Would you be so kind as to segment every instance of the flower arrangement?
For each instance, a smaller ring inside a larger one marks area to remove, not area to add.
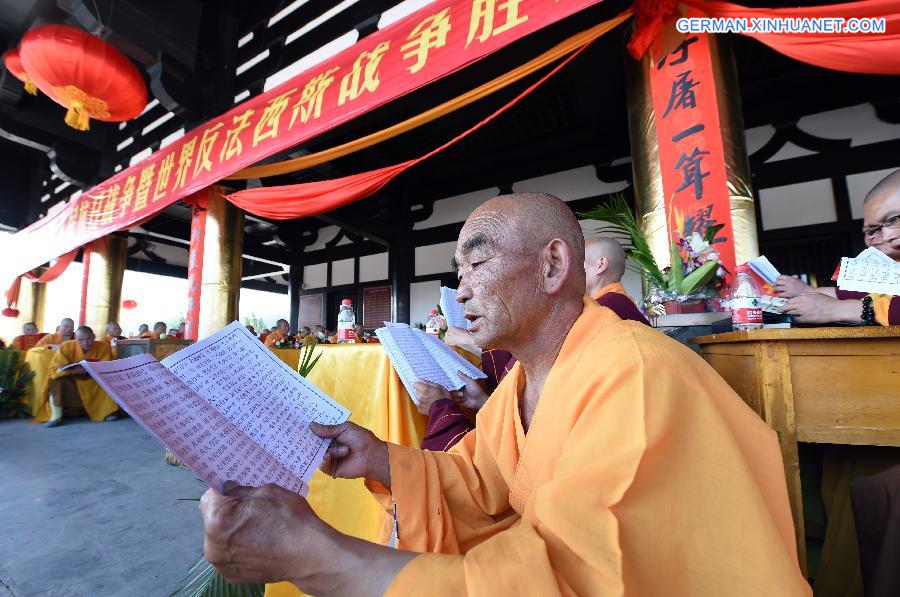
[[[678,229],[671,247],[671,266],[662,270],[659,266],[626,199],[620,194],[615,194],[606,202],[587,212],[578,214],[583,217],[604,221],[608,224],[601,227],[597,232],[610,232],[620,235],[627,235],[632,246],[626,250],[627,256],[637,265],[636,269],[641,273],[647,282],[647,290],[644,300],[646,309],[652,315],[664,314],[667,307],[671,310],[682,304],[699,305],[699,310],[705,310],[700,299],[717,299],[728,271],[722,265],[720,254],[713,246],[717,233],[723,228],[722,224],[710,225],[685,237]]]

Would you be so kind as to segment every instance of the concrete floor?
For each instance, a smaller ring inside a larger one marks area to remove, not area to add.
[[[19,420],[0,421],[0,597],[61,596],[167,596],[202,552],[203,535],[197,502],[178,499],[200,497],[207,487],[189,471],[165,464],[162,447],[131,419],[99,424],[83,419],[68,420],[60,428],[48,429]]]

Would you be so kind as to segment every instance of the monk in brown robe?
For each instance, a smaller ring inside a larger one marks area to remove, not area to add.
[[[519,361],[478,415],[477,429],[445,453],[391,445],[353,423],[311,427],[318,436],[332,439],[321,470],[342,479],[364,477],[377,499],[396,516],[397,550],[340,534],[317,517],[303,497],[272,484],[257,489],[226,482],[224,494],[211,489],[201,499],[206,557],[231,583],[290,581],[305,592],[317,595],[663,595],[670,597],[719,597],[723,595],[811,595],[810,587],[800,573],[777,436],[698,355],[686,347],[638,322],[624,321],[585,295],[582,234],[574,214],[560,199],[539,193],[496,197],[475,210],[463,226],[456,249],[460,298],[477,346],[509,348]]]
[[[636,306],[635,302],[626,292],[621,282],[626,268],[626,255],[619,242],[612,238],[600,237],[585,240],[585,258],[586,288],[588,296],[592,297],[601,305],[609,308],[624,320],[633,320],[650,326],[648,321]]]
[[[74,331],[75,327],[74,322],[71,318],[63,318],[61,322],[54,334],[49,334],[41,339],[35,346],[48,348],[52,346],[58,346],[65,342],[74,338]]]
[[[773,287],[778,296],[789,299],[781,312],[793,315],[796,321],[803,323],[832,323],[837,322],[858,323],[862,320],[864,300],[870,301],[874,312],[874,323],[882,325],[900,325],[900,297],[840,290],[835,287],[813,287],[791,276],[779,276]],[[900,169],[883,179],[871,189],[864,199],[863,235],[866,246],[875,248],[900,263]]]
[[[86,326],[81,326],[75,332],[75,338],[62,343],[59,350],[50,363],[44,401],[35,416],[38,421],[47,420],[47,411],[49,406],[49,419],[45,427],[56,427],[62,424],[63,412],[61,399],[62,385],[74,383],[77,392],[87,413],[94,422],[117,419],[118,406],[108,395],[84,370],[81,366],[75,366],[60,372],[60,368],[85,360],[100,361],[108,361],[114,358],[110,344],[102,340],[96,340],[93,330]]]

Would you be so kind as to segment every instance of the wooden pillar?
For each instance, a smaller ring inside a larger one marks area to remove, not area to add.
[[[289,266],[288,293],[290,307],[289,314],[289,324],[292,331],[299,332],[299,300],[300,294],[303,284],[304,266],[299,264],[293,264]]]
[[[238,311],[241,282],[243,233],[243,213],[229,202],[220,193],[210,193],[207,199],[207,208],[205,230],[203,241],[203,259],[199,322],[199,340],[216,332],[238,318]]]
[[[691,35],[685,37],[687,48],[682,45],[666,57],[650,56],[650,50],[640,62],[626,56],[626,85],[636,210],[638,219],[659,267],[663,269],[671,264],[672,231],[685,229],[689,220],[696,224],[701,218],[698,214],[709,204],[714,219],[727,227],[720,232],[724,241],[716,244],[727,266],[731,255],[738,265],[759,255],[756,216],[744,135],[744,127],[734,56],[726,39],[712,34]],[[702,190],[702,199],[684,195],[692,192],[696,195],[696,186],[688,183],[690,155],[706,160],[699,165],[700,181],[707,184]],[[661,72],[694,77],[689,81],[698,88],[678,86],[662,79]],[[658,97],[672,97],[666,112],[657,117],[654,101],[654,91]],[[674,134],[659,132],[657,125],[664,122],[666,128],[676,127]],[[700,85],[714,88],[711,94],[701,97]],[[712,210],[712,204],[722,205],[722,209]],[[692,94],[685,100],[679,92]]]
[[[37,326],[38,330],[43,331],[47,284],[28,281],[24,276],[21,282],[19,297],[16,307],[20,313],[17,319],[16,326],[17,324],[16,334],[20,333],[22,327],[27,323],[34,322]],[[40,274],[44,269],[35,270],[35,274]]]
[[[90,267],[87,276],[85,299],[85,314],[84,323],[93,329],[96,335],[100,338],[105,332],[106,325],[110,322],[118,322],[121,302],[121,292],[127,256],[127,238],[119,235],[108,235],[91,242]]]
[[[414,273],[415,262],[414,257],[414,247],[393,244],[389,249],[389,272],[392,288],[392,318],[394,322],[410,324],[410,286]]]

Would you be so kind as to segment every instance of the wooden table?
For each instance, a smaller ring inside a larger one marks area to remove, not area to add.
[[[806,551],[797,442],[859,445],[900,446],[900,326],[888,327],[859,327],[762,329],[711,335],[690,339],[700,346],[703,357],[765,422],[777,432],[783,457],[789,497],[793,514],[801,567],[806,571]]]

